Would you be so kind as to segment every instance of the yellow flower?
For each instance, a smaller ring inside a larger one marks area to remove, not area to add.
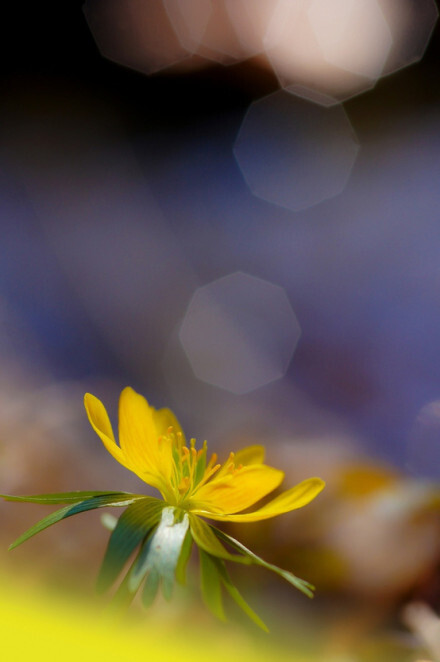
[[[128,386],[121,393],[119,404],[119,447],[116,442],[108,415],[101,401],[91,394],[85,394],[85,406],[90,423],[106,448],[118,462],[136,474],[146,483],[158,489],[167,503],[183,510],[215,520],[242,522],[251,522],[270,518],[304,506],[317,496],[324,486],[324,482],[319,478],[310,478],[283,493],[262,507],[251,512],[241,513],[279,487],[284,477],[284,472],[264,464],[264,447],[257,445],[248,447],[230,455],[224,464],[217,463],[217,456],[215,452],[207,462],[207,443],[198,451],[193,438],[187,446],[182,429],[173,413],[168,409],[155,410],[144,398]]]
[[[105,491],[83,491],[23,496],[0,495],[6,500],[47,504],[64,504],[63,508],[51,513],[22,534],[9,548],[12,549],[59,521],[85,511],[111,506],[126,508],[121,516],[112,522],[112,531],[98,578],[98,589],[103,591],[111,587],[134,555],[134,560],[115,594],[116,603],[128,605],[143,583],[142,598],[145,607],[152,603],[160,584],[165,598],[171,597],[175,580],[184,583],[186,566],[194,542],[199,550],[202,594],[206,604],[217,617],[224,619],[222,588],[226,590],[239,606],[257,625],[266,630],[266,626],[244,600],[232,582],[224,561],[259,565],[274,572],[307,595],[312,596],[313,586],[291,573],[266,562],[229,535],[204,521],[200,516],[219,521],[252,522],[276,516],[306,505],[324,488],[324,482],[318,478],[311,478],[286,491],[265,505],[250,512],[244,512],[278,487],[284,478],[283,472],[264,464],[264,447],[256,445],[231,454],[222,465],[214,454],[207,461],[207,444],[197,451],[194,438],[188,446],[178,421],[169,409],[154,410],[145,399],[130,388],[122,390],[119,405],[119,446],[116,442],[109,418],[102,403],[93,395],[85,394],[85,407],[91,424],[106,448],[115,459],[161,493],[163,500],[141,494]],[[234,551],[229,552],[224,543]]]

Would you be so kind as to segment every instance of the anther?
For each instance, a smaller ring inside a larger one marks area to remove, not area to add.
[[[207,470],[211,468],[216,462],[218,457],[216,453],[213,453],[213,454],[210,459],[207,468]]]

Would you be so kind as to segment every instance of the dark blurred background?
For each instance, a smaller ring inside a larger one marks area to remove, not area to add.
[[[113,464],[88,428],[82,408],[82,394],[89,390],[103,399],[114,415],[119,391],[129,383],[157,406],[171,406],[190,434],[228,451],[234,443],[265,442],[270,462],[281,461],[292,480],[316,473],[329,481],[331,499],[354,494],[352,476],[362,476],[368,496],[389,488],[381,516],[397,508],[406,527],[394,538],[398,550],[413,536],[413,515],[430,518],[433,489],[440,479],[440,241],[439,22],[416,62],[365,86],[371,88],[331,107],[283,92],[268,58],[220,54],[216,63],[212,44],[196,57],[148,75],[119,63],[102,56],[83,13],[82,2],[37,2],[29,4],[11,3],[3,10],[4,41],[1,62],[0,239],[0,428],[2,492],[31,492],[88,488],[140,489],[139,480]],[[437,524],[428,521],[425,553],[389,589],[389,595],[402,595],[435,571],[439,549]],[[341,540],[362,539],[355,526],[341,527],[351,516],[344,508],[332,533],[322,534],[334,556],[345,554]],[[88,22],[101,34],[102,21],[94,13],[103,3],[88,3]],[[339,581],[363,596],[365,586],[346,578],[321,581],[334,587]],[[297,92],[307,84],[307,76],[294,70],[287,82]],[[319,86],[312,92],[343,98],[335,83]],[[23,528],[15,509],[5,536]],[[392,565],[396,556],[391,545],[385,555]],[[317,541],[318,520],[309,540]],[[361,566],[352,572],[358,577],[367,571]],[[383,519],[383,531],[390,531],[389,520]]]
[[[283,411],[291,412],[292,389],[320,412],[339,417],[368,450],[410,470],[435,472],[436,445],[428,443],[437,416],[426,414],[421,431],[418,417],[421,410],[439,397],[439,289],[438,25],[420,61],[378,81],[374,88],[346,101],[344,107],[361,147],[343,193],[303,210],[291,211],[251,195],[233,155],[234,143],[249,105],[280,88],[272,69],[256,57],[226,67],[207,60],[193,71],[170,67],[149,77],[102,57],[85,20],[81,2],[15,4],[6,7],[2,86],[1,223],[1,282],[2,349],[7,360],[18,360],[28,371],[46,370],[47,379],[88,381],[99,378],[134,384],[159,404],[170,399],[200,436],[208,434],[197,422],[201,414],[189,409],[192,374],[183,375],[185,358],[172,342],[195,289],[238,270],[266,280],[285,289],[303,333],[284,379],[251,394],[232,397],[196,380],[194,404],[202,397],[210,404],[227,397],[229,408],[245,408],[252,398],[289,402]],[[412,446],[425,443],[423,460]]]

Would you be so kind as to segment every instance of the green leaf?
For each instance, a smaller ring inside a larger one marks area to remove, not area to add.
[[[112,532],[115,528],[117,524],[118,520],[115,516],[109,513],[103,513],[101,516],[101,523],[108,531]]]
[[[19,496],[0,494],[0,498],[8,501],[37,503],[42,504],[72,504],[77,503],[97,497],[102,496],[110,496],[115,498],[134,497],[142,498],[142,495],[135,495],[130,493],[124,492],[98,491],[74,491],[74,492],[43,494],[23,496]]]
[[[222,559],[249,565],[253,562],[247,556],[242,553],[238,555],[229,553],[220,542],[214,531],[217,531],[196,515],[190,514],[190,525],[193,538],[197,545],[207,553]]]
[[[189,525],[188,514],[173,507],[165,507],[162,511],[162,516],[156,530],[146,542],[130,574],[129,589],[135,592],[148,573],[157,573],[162,581],[162,591],[165,598],[170,600],[175,579],[175,572]]]
[[[309,597],[313,597],[314,586],[308,582],[299,578],[292,573],[267,562],[255,554],[238,541],[215,527],[211,527],[211,528],[217,537],[226,542],[232,547],[247,556],[250,562],[263,567],[277,574],[301,591]]]
[[[9,550],[13,549],[38,533],[61,520],[79,513],[98,508],[109,506],[117,506],[119,507],[131,504],[142,497],[125,493],[107,493],[103,495],[96,496],[73,505],[68,505],[52,513],[41,520],[20,536],[15,542],[10,545]]]
[[[186,581],[186,570],[187,566],[191,553],[193,541],[192,535],[190,530],[188,530],[185,537],[182,547],[180,555],[177,563],[175,573],[176,579],[180,584],[185,585]]]
[[[135,549],[157,524],[160,520],[164,502],[152,497],[145,497],[128,506],[119,519],[110,537],[98,578],[97,587],[98,592],[103,592],[109,588],[117,578],[123,567]]]
[[[210,611],[220,620],[225,621],[225,617],[223,605],[221,581],[220,574],[214,559],[211,555],[207,553],[199,547],[200,565],[201,587],[203,600]]]
[[[125,612],[132,602],[136,594],[129,590],[128,584],[129,582],[130,570],[124,577],[115,593],[112,598],[110,604],[108,608],[110,612]],[[134,565],[140,552],[139,552],[132,564],[131,569]]]
[[[159,586],[160,580],[160,575],[158,571],[154,568],[150,570],[150,571],[147,577],[143,588],[142,595],[142,601],[143,605],[147,608],[151,606],[157,594]]]
[[[229,593],[236,603],[253,622],[259,627],[266,632],[270,632],[265,624],[246,602],[237,589],[230,578],[223,561],[213,557],[213,561],[216,565],[222,582]]]

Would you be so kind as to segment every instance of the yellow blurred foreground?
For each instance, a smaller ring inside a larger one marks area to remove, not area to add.
[[[64,597],[43,595],[35,592],[24,591],[22,585],[17,589],[12,582],[1,577],[0,628],[2,647],[2,658],[9,662],[44,661],[83,662],[149,660],[155,659],[164,662],[205,660],[209,657],[210,662],[238,659],[242,662],[261,662],[273,659],[292,662],[305,662],[305,658],[292,656],[292,651],[281,651],[272,635],[263,635],[267,642],[245,630],[239,630],[232,624],[218,624],[202,617],[202,623],[195,622],[178,624],[169,622],[159,623],[147,613],[141,621],[138,614],[133,625],[101,614],[99,610],[77,600],[73,604]]]

